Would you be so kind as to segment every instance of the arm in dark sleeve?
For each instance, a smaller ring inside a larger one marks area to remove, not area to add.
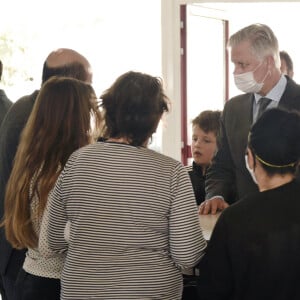
[[[206,176],[205,185],[206,199],[209,199],[215,196],[222,196],[226,202],[230,203],[234,202],[235,178],[235,174],[234,165],[229,146],[227,136],[226,129],[224,125],[224,120],[225,114],[223,114],[221,126],[220,143],[220,147],[214,158],[211,166],[208,170]]]
[[[12,168],[13,161],[17,150],[21,133],[27,121],[33,106],[34,100],[37,94],[37,91],[31,95],[23,97],[14,104],[7,113],[1,125],[0,130],[0,217],[2,217],[4,213],[4,206],[5,188],[11,172]]]

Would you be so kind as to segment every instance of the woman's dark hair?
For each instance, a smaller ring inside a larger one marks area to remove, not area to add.
[[[152,135],[155,132],[163,113],[168,111],[168,107],[169,101],[163,90],[162,82],[159,78],[137,72],[130,71],[120,76],[109,89],[105,91],[101,97],[106,127],[104,135],[105,138],[126,138],[131,145],[138,146],[142,146]]]
[[[295,173],[296,170],[299,163],[300,153],[300,115],[296,112],[290,112],[276,107],[265,112],[252,127],[249,136],[248,145],[254,156],[261,164],[262,166],[269,175],[278,174]]]

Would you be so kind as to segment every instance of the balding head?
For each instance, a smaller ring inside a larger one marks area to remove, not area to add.
[[[51,52],[48,56],[44,64],[43,70],[42,81],[43,83],[52,76],[63,76],[75,78],[84,81],[88,83],[92,83],[92,72],[90,64],[86,58],[74,50],[65,48],[61,48]]]

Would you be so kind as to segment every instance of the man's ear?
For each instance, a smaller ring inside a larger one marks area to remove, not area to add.
[[[275,65],[275,61],[273,56],[271,55],[267,56],[267,58],[268,70],[272,69]]]

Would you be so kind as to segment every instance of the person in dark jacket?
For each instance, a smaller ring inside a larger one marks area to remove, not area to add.
[[[191,149],[193,160],[192,165],[186,166],[188,172],[191,180],[196,200],[198,207],[205,199],[205,181],[206,173],[217,150],[220,126],[221,111],[206,110],[203,111],[192,120],[192,138]],[[193,274],[192,269],[183,275],[184,285],[182,297],[182,300],[197,300],[196,278]]]
[[[199,264],[200,276],[198,282],[199,300],[263,300],[267,299],[278,300],[286,299],[293,300],[300,299],[300,287],[298,283],[300,272],[300,220],[299,216],[300,206],[300,183],[294,179],[300,158],[300,115],[296,112],[289,112],[275,107],[265,112],[262,116],[253,126],[249,134],[247,151],[245,159],[247,168],[253,181],[258,187],[258,191],[248,195],[223,211],[217,222],[208,245],[207,252]]]
[[[252,24],[240,30],[232,35],[229,40],[229,45],[231,53],[231,60],[234,65],[234,80],[237,87],[244,93],[233,98],[226,102],[222,113],[221,140],[219,149],[208,171],[205,183],[206,199],[200,206],[200,213],[207,214],[222,210],[251,192],[258,190],[247,171],[244,159],[244,155],[247,144],[247,137],[252,124],[256,121],[261,113],[265,110],[276,107],[280,107],[291,111],[295,110],[300,111],[300,85],[296,84],[291,78],[282,74],[280,70],[280,62],[278,40],[270,27],[264,24]],[[236,197],[230,197],[233,186],[236,190]]]
[[[13,162],[17,149],[21,132],[25,125],[28,119],[39,91],[37,90],[30,95],[25,96],[15,102],[7,114],[0,128],[0,219],[2,219],[4,212],[4,206],[5,188],[11,172]],[[72,77],[90,83],[92,82],[92,72],[90,64],[86,58],[74,50],[65,48],[61,48],[51,52],[44,63],[42,75],[42,83],[46,82],[52,76],[61,76]],[[26,249],[22,250],[15,250],[6,240],[3,227],[0,230],[0,269],[1,281],[4,288],[2,295],[3,300],[13,300],[18,299],[18,289],[15,284],[18,274],[22,267],[24,261]]]
[[[8,98],[4,90],[2,89],[0,89],[0,126],[7,112],[12,105],[12,101]],[[0,61],[0,82],[2,78],[3,67],[3,64],[1,60]]]

